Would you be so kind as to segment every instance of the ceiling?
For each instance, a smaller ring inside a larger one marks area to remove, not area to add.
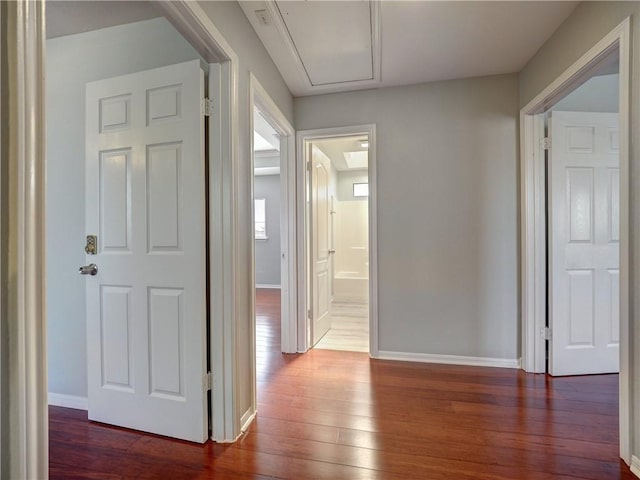
[[[574,1],[512,1],[504,2],[482,1],[358,1],[294,2],[278,0],[241,1],[240,5],[278,68],[294,96],[300,96],[358,89],[406,85],[440,80],[519,72],[579,3]]]
[[[47,1],[46,18],[46,38],[53,38],[96,30],[104,28],[146,20],[163,16],[163,13],[149,2],[142,1]]]
[[[331,163],[337,171],[356,170],[367,169],[356,163],[355,166],[350,166],[345,157],[345,153],[358,152],[367,152],[368,148],[361,146],[360,141],[367,140],[367,135],[358,135],[356,136],[347,136],[315,140],[313,142],[331,161]]]
[[[254,107],[254,114],[253,118],[254,122],[254,151],[269,152],[277,154],[280,148],[280,137],[272,126],[268,122],[261,113],[258,108]]]

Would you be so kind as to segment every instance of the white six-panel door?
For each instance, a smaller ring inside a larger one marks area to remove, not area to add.
[[[199,60],[86,84],[86,234],[97,235],[97,255],[86,255],[86,262],[98,265],[98,275],[86,277],[87,309],[89,419],[202,443],[207,439],[206,357],[204,126],[201,104],[204,94],[204,77]]]
[[[311,150],[311,224],[312,298],[312,345],[316,344],[327,332],[331,326],[331,303],[330,252],[330,234],[329,230],[330,214],[329,192],[330,172],[330,160],[313,144]]]
[[[551,341],[549,368],[552,375],[566,375],[619,372],[619,138],[617,113],[552,112],[549,122],[551,145],[549,156],[549,233],[550,237],[549,286]]]

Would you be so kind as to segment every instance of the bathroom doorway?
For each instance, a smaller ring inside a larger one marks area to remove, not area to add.
[[[323,138],[309,142],[309,233],[309,282],[311,301],[311,343],[315,348],[350,351],[369,352],[369,136],[357,135]]]

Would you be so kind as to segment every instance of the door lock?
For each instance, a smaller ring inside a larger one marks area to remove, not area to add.
[[[97,236],[95,235],[87,235],[86,238],[85,253],[91,255],[96,255],[97,253]]]
[[[98,268],[96,264],[92,263],[90,264],[85,266],[81,266],[79,269],[79,273],[82,275],[88,275],[95,276],[98,272]]]

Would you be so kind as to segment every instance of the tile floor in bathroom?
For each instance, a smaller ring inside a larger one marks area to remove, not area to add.
[[[332,324],[330,329],[314,348],[321,349],[363,352],[369,352],[369,329],[368,304],[351,303],[341,302],[332,302]]]

